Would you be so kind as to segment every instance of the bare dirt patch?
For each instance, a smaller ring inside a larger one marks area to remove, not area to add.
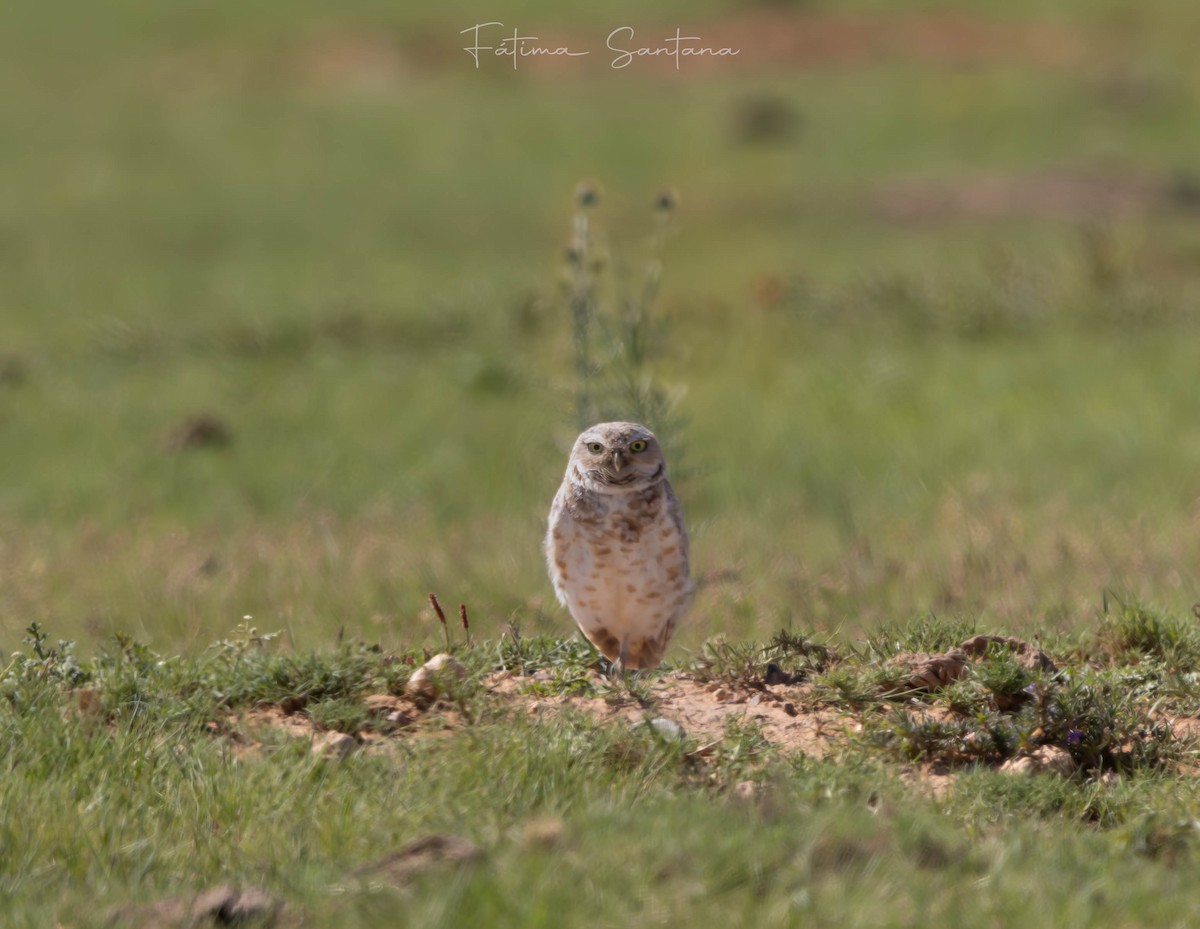
[[[680,671],[662,676],[653,682],[648,698],[643,701],[631,697],[562,695],[538,696],[528,695],[529,680],[502,672],[485,681],[491,691],[519,702],[530,716],[546,716],[568,709],[582,712],[604,721],[619,721],[634,726],[652,719],[666,719],[681,727],[684,734],[701,742],[700,750],[720,742],[731,723],[756,725],[765,740],[784,751],[824,758],[855,724],[851,717],[815,699],[811,685],[805,684],[772,687],[759,683],[737,686],[698,681]],[[597,683],[604,680],[597,674]]]
[[[871,199],[875,211],[884,218],[902,223],[953,220],[995,220],[1016,218],[1087,219],[1117,216],[1134,216],[1162,210],[1195,208],[1194,182],[1129,172],[1065,170],[1023,174],[985,174],[953,178],[910,179],[890,182],[877,189]]]
[[[1012,775],[1055,775],[1087,778],[1137,770],[1137,766],[1187,765],[1182,751],[1200,735],[1200,723],[1181,712],[1167,718],[1163,706],[1136,708],[1120,695],[1104,696],[1101,689],[1060,697],[1073,686],[1060,665],[1033,643],[1007,636],[975,635],[942,652],[902,652],[885,660],[839,659],[824,646],[778,638],[760,660],[734,650],[687,669],[617,681],[593,667],[553,665],[528,671],[498,670],[472,679],[442,678],[448,690],[434,694],[410,685],[403,694],[377,693],[362,697],[361,710],[341,717],[362,729],[346,732],[322,727],[300,700],[257,706],[208,723],[212,735],[227,740],[235,755],[257,754],[282,738],[306,741],[314,755],[335,763],[356,754],[393,754],[404,740],[452,737],[481,720],[531,719],[551,721],[573,715],[664,740],[687,739],[687,756],[704,764],[747,736],[783,756],[838,757],[847,750],[881,750],[899,765],[902,775],[924,791],[945,792],[958,770],[984,765]],[[810,665],[812,649],[822,649],[818,663]],[[803,670],[789,674],[780,664]]]
[[[619,690],[597,670],[588,682],[605,695],[554,694],[535,693],[550,678],[548,674],[522,676],[500,671],[482,679],[489,696],[509,711],[543,719],[568,711],[582,712],[599,720],[638,726],[652,719],[674,722],[685,735],[701,742],[700,753],[720,743],[730,724],[757,726],[765,740],[784,751],[824,757],[858,725],[851,715],[819,701],[808,683],[771,686],[756,681],[741,686],[699,681],[680,671],[655,679],[645,700]],[[375,693],[363,699],[373,726],[353,735],[356,750],[368,753],[389,752],[397,738],[446,737],[469,723],[456,703]],[[342,741],[333,742],[334,732],[323,730],[304,713],[272,704],[250,708],[207,723],[211,735],[225,739],[235,755],[260,755],[264,745],[280,736],[307,741],[316,753],[337,759],[351,753]]]

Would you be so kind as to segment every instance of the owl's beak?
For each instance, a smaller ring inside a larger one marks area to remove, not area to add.
[[[614,471],[619,474],[623,469],[625,462],[624,456],[618,451],[614,451],[612,458],[612,462]]]

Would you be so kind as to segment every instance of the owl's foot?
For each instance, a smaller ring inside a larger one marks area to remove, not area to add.
[[[643,706],[648,706],[648,692],[645,688],[646,679],[643,674],[641,669],[636,667],[630,668],[629,663],[628,636],[622,642],[622,647],[616,659],[612,661],[610,675],[614,683],[618,683],[625,693]]]

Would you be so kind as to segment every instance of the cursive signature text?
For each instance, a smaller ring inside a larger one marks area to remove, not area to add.
[[[473,57],[476,69],[480,68],[480,53],[490,51],[496,57],[511,56],[513,70],[517,69],[518,61],[523,58],[542,56],[564,56],[575,57],[589,55],[589,51],[575,51],[563,46],[556,47],[535,45],[539,36],[521,36],[519,29],[514,28],[512,36],[502,39],[498,46],[480,45],[480,29],[493,26],[504,26],[501,22],[480,23],[460,31],[460,34],[471,32],[473,36],[473,45],[463,48]]]
[[[614,30],[609,34],[606,44],[609,49],[619,53],[611,62],[611,68],[621,69],[629,66],[635,58],[664,56],[673,59],[675,69],[679,71],[682,58],[705,56],[721,57],[734,56],[740,53],[740,49],[725,47],[716,48],[694,44],[702,41],[699,36],[684,36],[681,29],[677,29],[675,35],[662,40],[663,45],[653,46],[645,46],[629,49],[614,44],[614,40],[627,33],[627,38],[618,39],[623,43],[633,43],[635,32],[632,27],[624,26]]]
[[[680,70],[684,59],[692,57],[729,57],[739,55],[741,50],[726,46],[718,47],[704,45],[700,36],[683,34],[680,28],[656,44],[635,46],[635,30],[627,25],[611,30],[606,39],[606,48],[615,54],[609,65],[614,69],[624,69],[640,58],[663,58],[673,61],[675,70]],[[459,34],[470,34],[471,44],[462,49],[471,55],[476,69],[481,68],[481,59],[485,57],[510,58],[514,71],[523,59],[543,57],[581,57],[591,54],[589,49],[573,49],[564,45],[542,44],[538,35],[522,35],[519,28],[514,28],[511,35],[487,39],[495,44],[483,44],[480,33],[484,30],[492,31],[494,27],[506,28],[502,22],[490,21],[461,30]]]

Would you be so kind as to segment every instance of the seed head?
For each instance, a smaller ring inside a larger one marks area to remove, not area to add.
[[[586,209],[594,206],[598,202],[599,194],[598,190],[595,184],[589,181],[583,181],[577,185],[575,193],[576,202],[579,207]]]
[[[434,609],[439,621],[444,626],[446,626],[446,618],[438,600],[436,596],[432,591],[428,595],[428,599],[433,608]]]

